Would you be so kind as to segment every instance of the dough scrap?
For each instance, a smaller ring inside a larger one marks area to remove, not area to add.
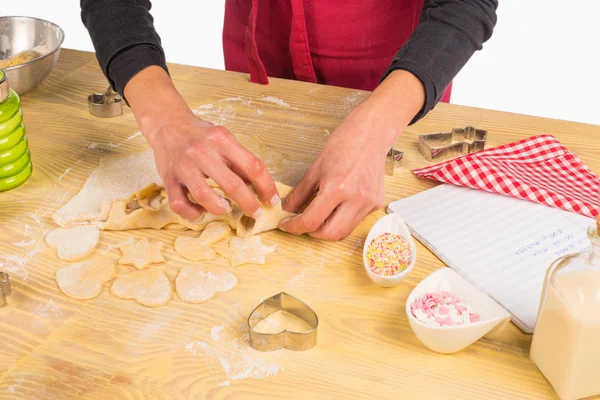
[[[121,265],[132,265],[139,270],[141,270],[151,264],[162,263],[166,261],[165,257],[160,253],[163,246],[163,242],[152,242],[145,237],[137,242],[132,244],[119,247],[122,253],[122,256],[118,263]]]
[[[82,300],[91,299],[97,296],[101,293],[103,284],[114,278],[116,271],[114,262],[107,260],[92,260],[67,266],[56,271],[56,280],[61,291],[68,296],[73,298]]]
[[[282,208],[282,203],[274,207],[262,202],[263,211],[264,211],[263,215],[256,219],[245,215],[242,215],[240,219],[238,219],[235,227],[237,236],[245,238],[270,230],[277,229],[282,220],[295,216],[296,214],[284,211]],[[291,191],[292,187],[277,182],[275,183],[281,198],[285,199]],[[249,186],[256,196],[257,193],[253,186]]]
[[[132,272],[115,280],[111,288],[111,293],[117,297],[123,299],[133,299],[140,304],[149,307],[154,307],[161,306],[167,303],[172,296],[172,286],[166,275],[161,271],[157,269],[147,269],[145,270]]]
[[[51,247],[56,249],[58,258],[64,261],[78,261],[88,256],[95,248],[97,244],[99,236],[99,230],[94,226],[88,224],[83,226],[75,226],[68,228],[57,228],[46,235],[46,243]]]
[[[214,222],[207,225],[205,229],[198,238],[194,238],[186,236],[181,236],[176,239],[174,245],[175,251],[182,257],[192,261],[207,260],[213,259],[217,257],[217,253],[212,249],[211,250],[210,245],[219,241],[227,236],[231,231],[230,225],[223,222]]]
[[[262,245],[260,236],[253,236],[249,238],[244,238],[234,237],[230,239],[229,246],[226,250],[217,250],[218,253],[229,260],[232,267],[234,267],[246,264],[259,264],[264,265],[266,262],[266,255],[273,252],[274,248]]]
[[[196,267],[190,266],[181,269],[175,283],[178,296],[184,301],[191,303],[199,303],[207,300],[213,296],[216,292],[225,292],[235,287],[238,281],[234,275],[228,272],[203,272],[201,267]]]

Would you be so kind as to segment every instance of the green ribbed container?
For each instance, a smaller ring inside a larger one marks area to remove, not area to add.
[[[18,94],[8,87],[8,80],[5,71],[0,69],[0,192],[13,189],[24,183],[30,176],[32,172],[32,167],[22,112],[20,108],[20,102]]]

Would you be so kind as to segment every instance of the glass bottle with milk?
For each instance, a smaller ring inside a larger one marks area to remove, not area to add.
[[[588,229],[588,235],[591,245],[589,249],[581,253],[560,258],[553,263],[547,271],[530,353],[531,359],[550,383],[558,396],[562,400],[580,399],[600,394],[600,215],[596,223]]]

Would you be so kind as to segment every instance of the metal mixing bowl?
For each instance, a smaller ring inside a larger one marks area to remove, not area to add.
[[[43,48],[42,56],[31,61],[5,69],[10,87],[21,95],[34,88],[42,82],[50,73],[58,60],[61,46],[64,39],[64,31],[54,23],[37,18],[27,17],[8,17],[0,17],[0,59],[6,59],[25,51],[37,48]]]

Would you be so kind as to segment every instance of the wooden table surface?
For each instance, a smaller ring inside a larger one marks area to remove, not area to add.
[[[88,114],[86,98],[89,93],[102,91],[107,87],[93,54],[64,50],[56,69],[40,87],[21,98],[34,165],[34,175],[22,188],[0,194],[0,269],[10,272],[14,291],[8,306],[0,309],[0,399],[130,399],[279,398],[536,399],[553,398],[551,389],[528,358],[531,337],[511,324],[496,340],[484,339],[455,355],[440,355],[427,350],[413,335],[404,312],[405,300],[417,282],[444,264],[418,243],[418,264],[403,284],[386,290],[373,284],[364,271],[361,251],[366,234],[383,210],[368,217],[349,238],[334,244],[277,232],[262,234],[264,244],[277,246],[266,266],[242,266],[233,270],[239,281],[238,287],[199,305],[186,304],[175,295],[168,305],[153,309],[113,297],[106,288],[98,298],[80,302],[64,296],[53,279],[56,270],[65,265],[44,244],[43,235],[55,227],[50,215],[76,194],[102,157],[148,149],[128,107],[120,118],[98,119]],[[350,109],[367,96],[366,92],[274,79],[268,87],[247,83],[247,75],[172,64],[171,74],[187,102],[208,120],[225,125],[251,145],[289,181],[296,179]],[[471,125],[489,130],[490,147],[542,133],[554,134],[593,170],[600,173],[600,127],[445,104],[441,104],[423,120],[407,129],[396,146],[406,151],[404,166],[397,176],[386,178],[386,203],[433,187],[436,183],[417,179],[409,170],[428,164],[417,151],[417,134]],[[266,354],[249,350],[244,343],[244,324],[251,309],[264,298],[284,290],[310,304],[320,316],[319,344],[307,352],[282,351]],[[176,255],[172,247],[176,234],[169,231],[104,232],[97,253],[116,261],[120,253],[113,246],[130,238],[155,237],[166,243],[168,264],[159,267],[172,279],[187,262]],[[202,263],[209,269],[228,269],[227,263],[223,259]],[[274,376],[252,379],[252,374],[263,374],[276,371]]]

